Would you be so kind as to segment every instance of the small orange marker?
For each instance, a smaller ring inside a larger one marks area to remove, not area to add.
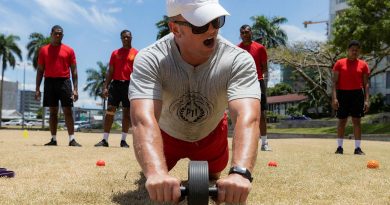
[[[367,163],[367,168],[374,169],[380,168],[379,167],[379,162],[376,160],[369,160]]]
[[[98,160],[96,163],[97,166],[105,166],[105,161],[103,160]]]
[[[275,167],[279,166],[278,165],[276,161],[270,161],[269,163],[268,161],[268,166]]]

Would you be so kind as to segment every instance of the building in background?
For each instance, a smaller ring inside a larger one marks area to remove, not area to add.
[[[331,39],[333,38],[333,26],[332,26],[335,20],[336,16],[343,12],[344,11],[349,7],[347,3],[347,0],[330,0],[330,10],[329,8],[330,13],[329,16],[330,24],[328,27],[328,38]]]
[[[19,89],[18,96],[19,96],[17,104],[18,112],[23,113],[24,110],[24,112],[25,118],[29,119],[32,118],[36,118],[36,114],[39,109],[41,108],[41,102],[36,100],[35,99],[35,91],[25,90],[26,91],[20,90]]]
[[[376,94],[380,93],[384,95],[385,97],[385,103],[389,105],[390,105],[390,71],[386,71],[386,72],[379,74],[375,75],[375,76],[370,78],[370,94]],[[350,7],[349,6],[347,2],[347,0],[330,0],[330,8],[329,17],[330,21],[329,30],[329,39],[330,41],[333,37],[333,24],[335,20],[336,16],[340,14]],[[380,68],[390,64],[390,56],[387,56],[378,66],[378,68]]]
[[[287,110],[289,107],[296,106],[300,103],[308,99],[308,97],[304,95],[294,94],[286,94],[288,95],[274,96],[267,97],[268,109],[268,111],[272,111],[274,113],[281,115],[287,115]]]
[[[2,110],[18,110],[17,104],[18,98],[18,82],[16,82],[4,81],[3,84],[4,87],[3,92],[3,96],[1,96],[2,104]],[[0,85],[1,87],[1,83]]]

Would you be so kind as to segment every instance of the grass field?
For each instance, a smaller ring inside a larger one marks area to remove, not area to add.
[[[23,138],[23,131],[9,130],[0,130],[0,167],[5,167],[16,172],[15,178],[0,178],[0,204],[150,204],[146,191],[143,185],[144,181],[140,174],[140,168],[135,158],[132,148],[128,149],[119,148],[119,134],[111,135],[109,141],[111,148],[96,148],[92,146],[101,139],[101,134],[77,133],[75,138],[84,146],[80,148],[68,147],[67,133],[61,130],[58,134],[58,147],[47,147],[41,146],[49,140],[49,131],[29,131],[29,138]],[[353,141],[349,140],[345,141],[344,155],[335,155],[336,139],[271,139],[270,143],[274,152],[259,152],[254,174],[253,188],[247,204],[381,204],[390,204],[390,142],[362,141],[362,149],[366,152],[365,156],[353,156]],[[187,176],[187,160],[182,160],[170,173],[184,180]],[[366,168],[367,160],[374,159],[380,161],[380,168],[375,170]],[[95,162],[102,158],[106,163],[106,167],[96,167]],[[278,167],[268,167],[267,163],[271,160],[278,162]],[[128,138],[128,144],[132,143],[130,134]]]

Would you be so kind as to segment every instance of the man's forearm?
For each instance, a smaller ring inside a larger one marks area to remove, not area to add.
[[[142,100],[137,99],[131,101],[131,110],[130,108],[132,122],[133,126],[133,141],[134,151],[138,161],[146,177],[155,174],[167,174],[168,170],[165,159],[164,155],[163,146],[163,141],[161,136],[161,132],[158,124],[158,120],[161,112],[161,108],[162,104],[161,101],[149,100]]]
[[[105,87],[102,87],[108,89],[109,86],[112,80],[112,75],[108,74],[107,73],[105,81],[103,86]]]
[[[41,82],[43,77],[43,72],[38,69],[37,71],[36,80],[36,91],[39,91],[40,89]]]
[[[72,75],[72,77],[73,87],[75,91],[78,91],[78,78],[77,74],[78,73]]]
[[[337,93],[336,95],[337,91],[336,93],[336,87],[334,84],[332,87],[332,99],[337,99]]]
[[[365,101],[369,101],[369,87],[367,84],[365,87]]]
[[[153,126],[154,125],[146,125],[142,123],[133,123],[134,148],[135,154],[140,165],[143,171],[145,176],[148,177],[154,174],[164,174],[168,173],[168,169],[165,161],[163,149],[163,143],[160,131],[157,124]]]
[[[241,119],[238,117],[235,128],[235,135],[233,141],[233,156],[232,165],[242,166],[252,171],[256,162],[258,146],[258,140],[260,132],[259,127],[259,119],[254,118],[249,120],[250,119]]]

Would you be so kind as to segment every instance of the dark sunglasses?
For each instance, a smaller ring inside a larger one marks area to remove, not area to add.
[[[221,16],[213,20],[205,25],[200,27],[192,25],[191,23],[183,21],[173,21],[173,23],[186,26],[191,27],[193,35],[194,34],[201,34],[206,32],[207,31],[208,31],[210,23],[212,24],[215,29],[218,29],[222,27],[225,23],[225,16]]]

